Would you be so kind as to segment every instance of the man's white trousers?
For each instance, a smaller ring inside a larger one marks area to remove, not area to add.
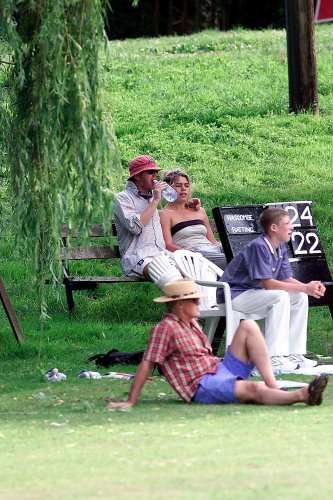
[[[270,356],[277,356],[293,354],[306,354],[307,327],[308,315],[308,297],[305,293],[297,292],[288,292],[280,290],[249,290],[242,293],[232,300],[233,310],[248,314],[257,314],[261,316],[265,316],[265,339],[269,350]]]

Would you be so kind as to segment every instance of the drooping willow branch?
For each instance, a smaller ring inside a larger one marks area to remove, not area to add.
[[[1,20],[7,40],[12,51],[11,94],[12,141],[10,154],[18,237],[21,247],[31,259],[34,272],[40,290],[42,315],[46,314],[43,290],[44,279],[50,267],[60,276],[59,255],[60,244],[59,231],[62,222],[70,222],[74,218],[83,232],[96,214],[106,223],[110,222],[114,178],[118,161],[115,139],[104,123],[100,98],[100,72],[99,55],[104,37],[103,8],[101,0],[2,0]]]

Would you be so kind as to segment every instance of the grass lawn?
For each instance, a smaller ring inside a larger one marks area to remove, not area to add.
[[[161,317],[164,306],[151,302],[159,293],[152,284],[122,284],[101,287],[95,292],[75,292],[76,309],[72,319],[68,319],[64,291],[60,289],[60,301],[53,287],[47,288],[50,319],[44,325],[40,366],[36,366],[39,337],[38,304],[28,263],[14,251],[9,189],[0,175],[1,214],[0,270],[26,336],[26,343],[20,346],[16,344],[4,313],[0,308],[0,465],[1,469],[0,498],[129,498],[275,498],[331,498],[333,383],[328,386],[323,406],[314,408],[303,407],[204,406],[183,404],[163,379],[155,374],[152,381],[147,383],[138,405],[130,411],[105,411],[106,402],[126,397],[130,382],[119,380],[83,380],[75,377],[80,370],[95,367],[86,361],[89,356],[115,348],[132,351],[144,348],[150,326]],[[288,113],[288,88],[285,32],[268,30],[258,32],[241,30],[225,33],[210,31],[186,37],[144,39],[110,43],[111,58],[103,61],[104,81],[103,99],[106,118],[114,121],[124,171],[117,188],[122,189],[127,176],[126,166],[130,158],[140,153],[152,154],[164,169],[179,165],[186,169],[194,180],[194,188],[208,212],[217,205],[313,199],[313,211],[329,264],[333,270],[333,233],[332,172],[333,154],[332,124],[333,106],[332,25],[317,27],[316,36],[320,117],[305,113],[294,115]],[[308,350],[324,355],[333,355],[333,323],[327,308],[310,309]],[[67,375],[67,382],[48,384],[43,372],[56,366]],[[93,263],[84,270],[91,274],[115,272],[105,264]],[[0,91],[5,87],[4,75],[0,73]],[[135,372],[134,365],[125,371]]]

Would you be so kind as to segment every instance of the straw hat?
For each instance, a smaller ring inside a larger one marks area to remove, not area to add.
[[[181,280],[173,281],[166,284],[163,289],[165,296],[160,297],[153,299],[156,302],[167,302],[179,300],[199,298],[206,296],[206,293],[198,292],[194,281],[189,279],[183,279]]]

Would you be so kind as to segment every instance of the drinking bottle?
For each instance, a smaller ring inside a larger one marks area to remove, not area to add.
[[[173,202],[177,199],[178,195],[176,191],[170,186],[167,186],[166,188],[161,191],[161,194],[164,199],[169,202]],[[154,184],[158,182],[157,180],[154,180]]]

